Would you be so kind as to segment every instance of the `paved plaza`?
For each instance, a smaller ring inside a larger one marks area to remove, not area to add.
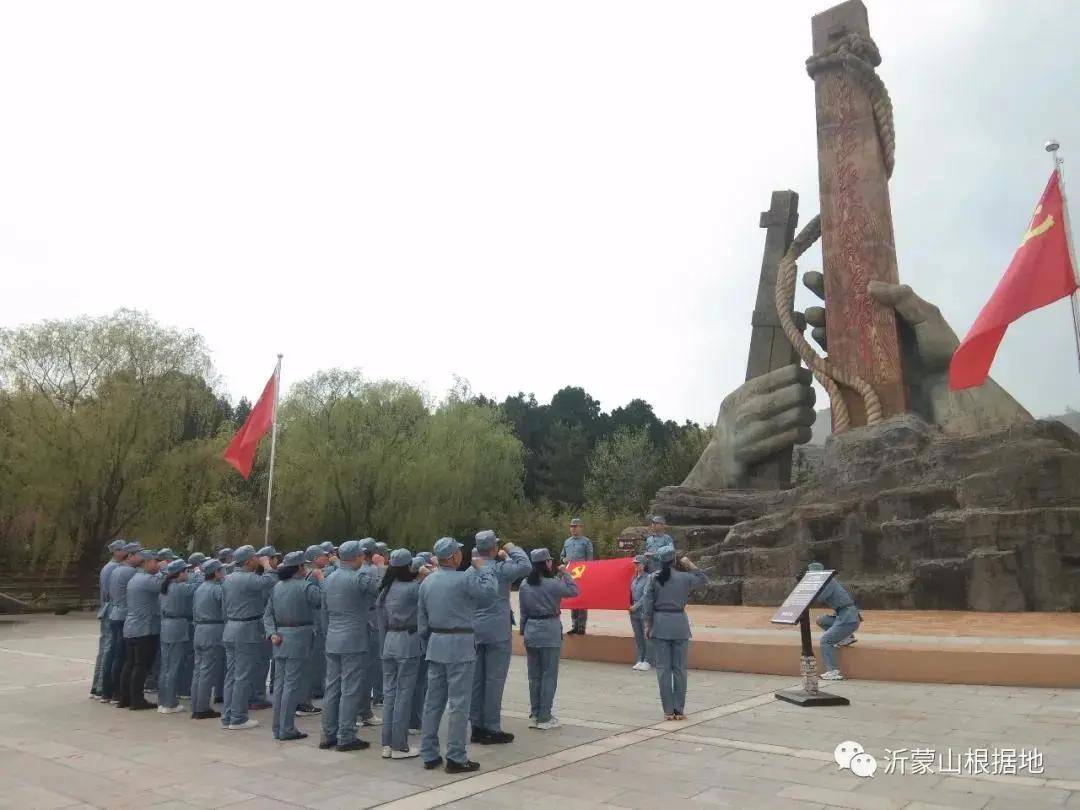
[[[794,685],[790,677],[692,671],[686,723],[662,723],[654,674],[632,672],[628,666],[564,660],[555,709],[564,727],[547,733],[528,729],[524,660],[515,655],[506,692],[504,727],[518,736],[509,746],[469,747],[483,770],[469,777],[424,770],[418,760],[383,761],[376,748],[345,755],[316,749],[318,718],[298,718],[298,726],[313,736],[301,742],[277,743],[270,737],[268,711],[254,714],[265,726],[246,732],[223,732],[217,722],[118,710],[87,699],[98,625],[90,614],[0,619],[0,807],[35,808],[348,808],[507,807],[550,806],[565,810],[592,807],[653,808],[910,808],[1080,808],[1080,695],[1079,691],[850,681],[828,687],[851,698],[851,707],[804,709],[774,700],[773,690]],[[833,762],[837,744],[855,740],[878,761],[876,776],[861,778]]]

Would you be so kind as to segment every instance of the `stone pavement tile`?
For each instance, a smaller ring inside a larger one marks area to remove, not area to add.
[[[234,787],[238,790],[253,794],[257,797],[266,797],[307,807],[312,807],[319,803],[332,799],[339,795],[337,791],[294,778],[279,776],[266,773],[258,777],[235,783]]]
[[[252,799],[236,804],[230,806],[230,810],[276,810],[280,809],[301,807],[303,805],[299,805],[262,796],[259,796]]]
[[[1066,805],[1064,801],[1060,802],[1056,801],[1043,801],[1039,800],[1033,801],[1028,800],[1024,802],[1022,806],[1024,810],[1059,810]],[[990,800],[986,806],[986,810],[1015,810],[1018,806],[1014,799],[1006,798],[995,798]]]
[[[610,770],[587,763],[579,763],[559,770],[556,775],[564,776],[587,783],[615,788],[621,791],[638,793],[651,799],[654,804],[658,801],[656,794],[657,780],[654,775]],[[709,788],[710,784],[705,781],[694,781],[681,778],[667,780],[663,787],[665,805],[669,798],[689,798]]]
[[[571,769],[567,769],[564,776],[564,770],[553,773],[542,774],[520,780],[513,785],[522,790],[530,790],[545,794],[550,797],[554,794],[561,797],[572,798],[582,798],[596,802],[604,802],[625,790],[622,786],[594,783],[587,778],[574,776]]]
[[[325,787],[337,792],[338,796],[315,805],[320,810],[350,810],[350,808],[363,808],[376,806],[424,791],[426,788],[405,782],[354,774],[340,777],[325,783]]]
[[[179,800],[167,800],[167,801],[150,805],[157,810],[193,810],[199,806],[195,805]]]
[[[36,808],[40,810],[50,810],[54,808],[67,808],[81,803],[79,800],[35,785],[24,785],[5,790],[0,795],[0,808]]]
[[[879,772],[875,777],[863,779],[846,774],[847,778],[857,780],[855,792],[859,794],[882,796],[896,798],[905,798],[913,802],[934,803],[959,808],[974,810],[984,807],[988,799],[985,794],[968,791],[964,783],[957,779],[937,776],[919,776],[892,774],[883,774]]]
[[[851,808],[855,810],[898,810],[908,803],[906,799],[897,799],[854,792],[802,785],[792,785],[785,788],[778,794],[780,798],[814,802],[831,807]]]
[[[904,810],[961,810],[964,806],[953,804],[930,803],[918,801],[914,801],[905,806]],[[941,797],[941,801],[948,801],[947,797]]]
[[[598,807],[607,807],[613,805],[587,793],[574,796],[553,793],[544,789],[542,785],[536,788],[524,787],[520,781],[468,798],[461,807],[472,807],[474,802],[482,802],[493,807],[510,808],[558,808],[558,810],[591,810]],[[388,810],[410,810],[405,805]]]
[[[180,786],[176,786],[155,790],[155,794],[166,799],[172,799],[178,796],[190,805],[211,810],[226,807],[255,798],[254,794],[218,785],[208,785],[200,779],[196,778]]]
[[[776,794],[761,795],[730,788],[712,788],[692,798],[693,805],[701,810],[706,810],[713,807],[728,807],[743,810],[774,810],[774,808],[790,808],[800,810],[816,810],[822,806],[820,802],[812,801],[807,802],[793,799],[782,799]]]
[[[82,751],[75,754],[53,760],[61,764],[83,771],[100,774],[115,771],[124,771],[132,767],[131,761],[93,751]]]

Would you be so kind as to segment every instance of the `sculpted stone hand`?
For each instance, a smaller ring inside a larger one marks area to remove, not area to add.
[[[793,445],[809,442],[811,435],[811,426],[815,419],[815,393],[811,386],[812,377],[808,370],[792,365],[768,373],[745,382],[725,398],[721,406],[710,443],[682,486],[707,490],[713,490],[744,487],[747,483],[746,467]]]
[[[1019,421],[1031,420],[1031,415],[992,379],[977,388],[956,392],[950,391],[948,384],[948,367],[960,339],[945,320],[938,307],[924,300],[907,285],[871,281],[868,286],[869,295],[879,303],[893,308],[901,320],[910,328],[918,361],[917,369],[905,368],[905,378],[910,392],[921,391],[921,403],[911,403],[928,421],[939,426],[946,434],[957,435],[1002,429]],[[812,326],[812,338],[827,351],[827,329],[824,307],[809,307],[805,314],[807,322]],[[819,272],[809,272],[803,275],[804,285],[824,300],[824,276]]]

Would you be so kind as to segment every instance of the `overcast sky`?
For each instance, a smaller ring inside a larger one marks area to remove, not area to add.
[[[205,335],[227,393],[255,398],[282,351],[285,385],[322,367],[361,367],[368,376],[408,379],[441,394],[457,374],[495,398],[522,390],[545,400],[563,385],[582,385],[609,409],[640,395],[665,419],[712,421],[721,398],[742,381],[764,233],[757,224],[774,188],[800,192],[803,223],[818,211],[813,87],[802,64],[810,51],[810,16],[829,2],[430,2],[25,2],[0,5],[0,325],[132,307]],[[1080,3],[875,1],[868,3],[872,32],[884,55],[881,71],[896,105],[897,167],[891,188],[901,278],[941,308],[960,335],[966,332],[1012,256],[1051,168],[1042,144],[1052,134],[1063,142],[1067,186],[1080,201]],[[1014,325],[1000,351],[992,374],[1037,415],[1080,405],[1080,385],[1067,301]]]

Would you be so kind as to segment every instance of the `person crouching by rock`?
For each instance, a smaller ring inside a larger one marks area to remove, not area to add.
[[[820,616],[817,620],[817,624],[826,631],[820,639],[821,654],[825,672],[819,677],[824,680],[842,681],[844,677],[838,666],[836,648],[855,643],[854,634],[861,624],[861,616],[854,598],[838,581],[835,574],[821,591],[815,601],[824,604],[835,612],[831,615]],[[807,568],[808,572],[825,570],[821,563],[811,563]]]
[[[557,577],[550,552],[545,548],[538,548],[529,553],[533,569],[519,588],[519,601],[527,660],[531,713],[530,728],[545,730],[557,729],[561,723],[551,713],[556,690],[562,643],[561,602],[563,598],[572,598],[579,594],[579,587],[566,572],[565,565],[559,567]]]

